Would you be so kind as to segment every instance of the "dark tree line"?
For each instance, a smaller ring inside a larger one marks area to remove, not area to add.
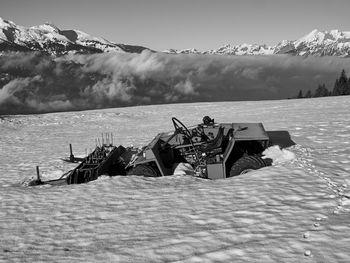
[[[300,90],[297,96],[297,98],[305,98],[320,97],[335,96],[350,95],[350,78],[348,78],[346,74],[344,68],[341,73],[339,78],[337,78],[334,84],[333,89],[332,91],[331,91],[327,89],[325,84],[319,84],[316,90],[312,94],[311,90],[308,90],[305,95],[303,94],[302,90]]]

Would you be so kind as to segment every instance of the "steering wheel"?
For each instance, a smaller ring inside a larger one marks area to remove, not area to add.
[[[192,137],[193,139],[193,135],[183,123],[176,118],[174,117],[173,116],[172,120],[175,130],[174,136],[176,134],[183,134],[189,141],[192,146],[191,148],[192,154],[193,155],[194,153],[195,157],[195,163],[200,162],[200,156],[197,150],[193,144]]]
[[[175,129],[175,133],[179,133],[182,134],[191,141],[192,135],[191,133],[185,125],[179,120],[177,118],[173,117],[172,120]]]

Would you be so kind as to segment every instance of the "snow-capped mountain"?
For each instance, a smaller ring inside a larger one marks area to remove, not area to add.
[[[343,32],[338,30],[324,31],[319,31],[315,29],[308,34],[297,40],[293,41],[283,41],[278,44],[274,49],[274,54],[285,54],[285,53],[294,55],[305,56],[311,55],[316,56],[333,56],[350,57],[350,32]]]
[[[55,55],[61,55],[69,53],[84,53],[123,52],[141,53],[147,47],[118,44],[99,37],[95,37],[79,30],[61,30],[54,25],[47,23],[37,26],[29,27],[25,27],[17,25],[13,22],[0,18],[0,52],[5,51],[39,51]],[[273,46],[253,44],[248,44],[234,45],[228,44],[216,49],[205,51],[200,51],[194,48],[181,50],[169,49],[162,52],[173,54],[207,54],[230,55],[260,55],[287,54],[299,56],[331,56],[350,57],[350,31],[344,32],[338,30],[324,31],[313,30],[308,34],[294,41],[284,40]]]
[[[224,46],[223,46],[218,49],[214,50],[210,50],[204,53],[211,54],[234,55],[268,55],[273,54],[274,49],[265,45],[259,45],[255,44],[251,45],[252,44],[232,45],[228,44]]]
[[[229,55],[260,55],[283,54],[289,54],[299,56],[331,56],[350,57],[350,32],[343,32],[338,30],[324,31],[313,30],[313,31],[297,40],[293,41],[284,40],[274,46],[251,44],[232,45],[228,44],[216,49],[202,52],[195,49],[176,50],[174,49],[165,50],[164,52],[172,54],[206,54]]]
[[[49,23],[46,23],[42,25],[30,27],[25,27],[17,25],[13,22],[0,18],[0,51],[40,51],[55,55],[59,55],[66,54],[70,52],[77,53],[91,53],[114,52],[141,52],[146,47],[118,44],[98,37],[94,37],[84,32],[77,30],[61,30],[57,27]]]

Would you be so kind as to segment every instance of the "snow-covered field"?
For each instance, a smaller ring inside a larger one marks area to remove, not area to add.
[[[5,262],[233,262],[350,262],[350,96],[315,99],[249,102],[200,103],[120,108],[103,110],[9,117],[0,120],[0,261]],[[39,164],[44,178],[56,177],[73,166],[59,160],[69,153],[68,143],[72,143],[75,155],[81,155],[95,147],[95,138],[100,137],[102,132],[114,132],[114,142],[127,146],[131,144],[138,146],[145,144],[158,132],[172,129],[170,117],[175,116],[188,125],[200,122],[204,115],[208,115],[220,122],[263,122],[267,130],[288,130],[297,144],[283,152],[274,150],[275,162],[273,166],[233,178],[213,181],[181,175],[160,178],[126,177],[103,177],[87,184],[56,187],[25,187],[20,183],[35,175],[35,166]]]

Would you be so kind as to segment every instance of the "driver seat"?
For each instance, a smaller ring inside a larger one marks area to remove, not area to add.
[[[217,150],[221,149],[222,144],[224,136],[224,127],[220,127],[216,136],[212,141],[210,141],[206,144],[201,145],[200,149],[203,153],[207,153],[213,151],[213,150]]]

